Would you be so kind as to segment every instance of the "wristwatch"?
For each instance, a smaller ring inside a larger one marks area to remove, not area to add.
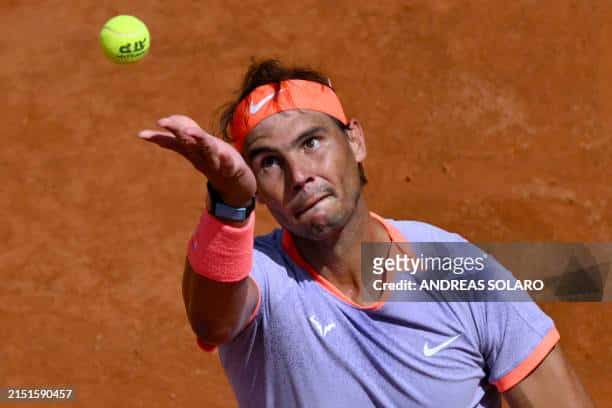
[[[251,197],[251,201],[248,206],[239,208],[231,206],[223,202],[220,195],[212,186],[209,181],[207,183],[208,195],[210,199],[209,213],[219,219],[233,221],[246,221],[255,207],[255,198]]]

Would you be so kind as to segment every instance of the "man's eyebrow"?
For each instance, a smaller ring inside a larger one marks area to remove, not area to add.
[[[290,146],[293,148],[298,145],[301,144],[303,140],[309,138],[314,134],[320,131],[325,131],[327,128],[320,126],[315,126],[308,129],[303,132],[290,143]],[[277,152],[278,149],[266,146],[262,146],[253,149],[249,151],[248,156],[249,161],[251,161],[258,155],[264,153]]]
[[[261,147],[255,148],[249,151],[248,156],[248,158],[249,162],[253,160],[257,155],[264,153],[276,152],[278,150],[269,147],[263,146]]]
[[[321,131],[325,131],[326,130],[324,127],[320,126],[315,126],[303,132],[291,143],[291,147],[294,147],[302,143],[302,141],[312,136],[312,135]]]

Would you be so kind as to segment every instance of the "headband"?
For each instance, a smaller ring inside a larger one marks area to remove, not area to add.
[[[346,118],[339,99],[331,87],[317,82],[302,80],[286,80],[279,83],[265,84],[254,89],[250,94],[240,101],[234,112],[230,127],[231,135],[234,141],[234,145],[241,153],[248,133],[260,122],[273,114],[294,109],[306,109],[326,113],[346,124]]]

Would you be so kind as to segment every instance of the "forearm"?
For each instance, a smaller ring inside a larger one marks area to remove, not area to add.
[[[513,408],[544,407],[576,407],[585,408],[594,406],[592,401],[578,377],[569,363],[563,355],[560,346],[557,346],[540,365],[528,377],[504,394],[509,404]]]
[[[250,287],[250,279],[246,278],[240,282],[225,283],[213,281],[202,276],[193,271],[186,258],[182,286],[183,298],[187,315],[191,328],[198,338],[207,343],[215,345],[221,344],[231,339],[235,333],[248,318],[246,303],[249,297]]]
[[[244,324],[258,299],[257,287],[248,276],[252,267],[254,214],[240,227],[230,226],[205,212],[189,244],[183,279],[183,296],[188,317],[194,332],[202,339],[209,343],[218,344],[230,339]]]

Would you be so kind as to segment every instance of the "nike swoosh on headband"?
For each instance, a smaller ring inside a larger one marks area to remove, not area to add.
[[[282,89],[277,92],[274,92],[266,96],[256,103],[251,102],[249,106],[249,111],[251,115],[253,115],[257,113],[264,105],[274,98],[274,96],[283,91],[285,90],[283,89]]]

